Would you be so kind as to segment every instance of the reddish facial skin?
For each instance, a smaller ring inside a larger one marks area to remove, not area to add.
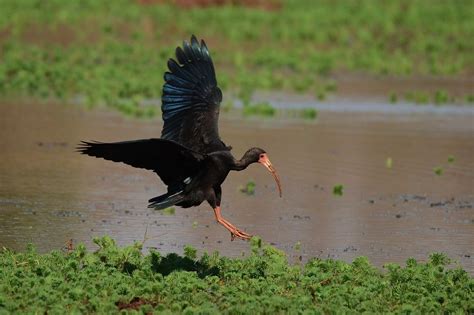
[[[282,196],[282,192],[281,187],[280,180],[277,174],[275,169],[269,159],[266,153],[264,153],[260,155],[258,162],[267,168],[268,171],[271,172],[277,184],[279,190],[279,194],[281,198]]]

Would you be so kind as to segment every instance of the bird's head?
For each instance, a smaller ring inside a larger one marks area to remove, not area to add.
[[[275,180],[278,187],[280,198],[282,195],[282,193],[280,181],[278,174],[277,174],[275,169],[270,161],[266,152],[266,151],[260,148],[255,147],[250,149],[244,154],[245,155],[243,159],[249,162],[249,164],[258,162],[259,163],[266,167],[268,171],[272,174]]]

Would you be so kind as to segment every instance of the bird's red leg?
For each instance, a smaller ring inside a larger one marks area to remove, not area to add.
[[[221,224],[227,229],[230,231],[232,240],[236,237],[240,238],[244,240],[249,240],[252,236],[249,234],[245,232],[240,230],[228,221],[222,217],[221,212],[220,206],[217,206],[214,210],[216,221]]]

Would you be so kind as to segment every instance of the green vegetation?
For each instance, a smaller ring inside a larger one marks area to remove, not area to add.
[[[466,98],[466,102],[470,103],[474,103],[474,94],[469,94],[471,95],[467,95]]]
[[[398,97],[396,93],[395,92],[391,92],[389,96],[389,99],[390,103],[394,104],[397,103],[398,99]]]
[[[429,103],[429,98],[430,100],[428,93],[427,93],[423,91],[413,91],[405,93],[405,100],[409,102],[413,102],[417,104],[425,104]]]
[[[447,267],[451,262],[444,254],[432,254],[426,264],[408,258],[405,268],[389,263],[383,272],[371,265],[365,257],[356,258],[351,264],[335,260],[312,259],[304,265],[292,265],[288,263],[285,254],[276,248],[262,244],[261,240],[254,238],[250,254],[240,259],[221,257],[218,253],[204,254],[199,258],[196,249],[188,246],[184,247],[184,256],[169,254],[165,256],[154,250],[146,255],[142,255],[142,244],[119,248],[111,238],[105,237],[93,240],[100,248],[92,254],[82,244],[67,253],[56,251],[43,255],[38,254],[31,245],[24,253],[16,253],[6,249],[0,250],[0,313],[36,313],[40,314],[91,313],[103,314],[137,310],[141,313],[159,312],[192,314],[199,313],[214,314],[223,312],[245,314],[268,313],[385,313],[474,313],[474,279],[459,267],[452,269]]]
[[[302,109],[300,115],[301,113],[301,117],[307,119],[316,119],[318,114],[318,111],[316,109],[312,108],[304,108],[306,109]]]
[[[341,196],[343,195],[343,191],[344,187],[342,184],[338,184],[333,187],[333,194],[337,196]]]
[[[391,169],[393,165],[393,161],[391,157],[388,157],[385,162],[386,168]]]
[[[186,9],[170,4],[140,5],[141,1],[124,0],[108,1],[85,0],[79,1],[3,0],[0,12],[0,95],[21,95],[72,100],[82,100],[91,105],[103,104],[114,107],[128,114],[144,117],[155,115],[156,110],[144,105],[142,99],[159,99],[167,59],[174,55],[174,48],[193,33],[206,39],[215,61],[219,83],[224,90],[234,89],[244,101],[256,90],[281,90],[314,93],[320,101],[336,88],[336,82],[328,80],[331,75],[350,72],[374,75],[460,75],[472,73],[474,66],[474,42],[468,39],[474,37],[474,10],[470,0],[444,1],[418,0],[414,1],[340,0],[333,1],[319,0],[310,5],[301,0],[285,0],[280,8],[269,10],[230,5]],[[416,102],[425,103],[425,97],[417,97]],[[444,101],[444,94],[439,92],[439,100]],[[327,85],[321,86],[321,81],[329,81]]]
[[[406,92],[404,96],[406,101],[411,103],[420,104],[434,103],[436,105],[440,105],[445,104],[449,102],[463,102],[462,98],[456,97],[449,95],[447,91],[439,89],[441,90],[436,90],[430,97],[430,93],[425,91],[412,91]],[[396,93],[391,93],[388,100],[392,103],[396,103],[398,99]],[[474,100],[471,100],[469,94],[465,98],[464,102],[468,103],[472,103]]]
[[[455,157],[453,155],[449,155],[447,160],[449,164],[450,163],[451,164],[455,162]]]
[[[162,210],[160,210],[161,213],[165,215],[175,215],[175,208],[173,207],[169,207],[167,208],[166,208]]]
[[[270,103],[266,102],[260,102],[262,103],[248,104],[244,105],[243,110],[244,117],[245,116],[254,116],[269,117],[273,117],[276,112],[276,108],[272,107]]]
[[[449,100],[448,94],[446,91],[442,90],[438,90],[435,92],[434,99],[434,103],[438,105],[440,105],[448,102]]]
[[[242,185],[239,187],[239,191],[245,194],[250,195],[254,195],[255,193],[256,184],[254,181],[250,180],[251,181],[248,181],[246,185]]]
[[[440,166],[435,167],[433,168],[433,172],[437,175],[440,176],[442,175],[444,171],[442,167]]]
[[[301,243],[299,240],[293,247],[294,250],[296,251],[300,251],[301,249]]]

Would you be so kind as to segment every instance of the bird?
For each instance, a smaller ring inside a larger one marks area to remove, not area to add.
[[[194,34],[189,41],[183,41],[182,47],[177,47],[175,53],[176,59],[170,58],[167,64],[169,70],[165,72],[161,101],[163,126],[160,138],[143,139],[108,143],[93,141],[81,141],[77,147],[77,152],[90,156],[127,164],[134,167],[150,170],[156,173],[167,187],[167,193],[150,199],[148,207],[159,210],[174,206],[185,208],[197,206],[206,201],[212,207],[216,221],[230,232],[232,241],[236,238],[248,241],[253,236],[236,227],[222,216],[221,211],[222,184],[231,171],[242,171],[255,162],[262,165],[273,175],[281,198],[282,194],[280,179],[265,150],[255,147],[248,149],[239,160],[231,154],[232,147],[225,144],[220,138],[218,127],[219,110],[223,95],[218,85],[212,58],[204,40],[198,41]]]

